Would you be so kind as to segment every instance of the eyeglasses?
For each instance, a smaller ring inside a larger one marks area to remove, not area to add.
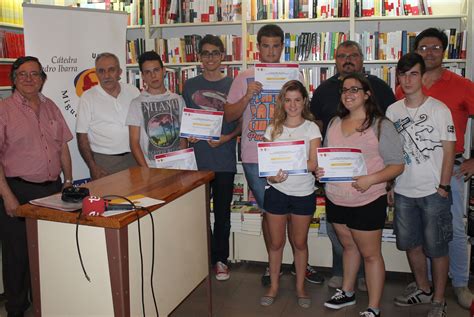
[[[163,69],[159,67],[155,67],[157,68],[143,70],[142,72],[144,76],[151,76],[152,74],[154,75],[158,75]]]
[[[443,46],[441,45],[437,45],[429,46],[423,45],[419,47],[418,46],[418,51],[423,52],[431,51],[432,52],[439,52],[443,51]]]
[[[342,54],[337,54],[336,57],[338,59],[355,59],[360,57],[360,54],[356,53],[348,54],[344,54],[340,53]]]
[[[27,72],[25,71],[21,71],[16,74],[16,77],[21,80],[25,80],[29,77],[34,80],[36,80],[40,78],[41,77],[41,73],[36,71]]]
[[[200,55],[202,59],[216,58],[220,57],[222,54],[220,51],[216,50],[215,50],[211,52],[207,51],[202,51]]]
[[[350,94],[355,94],[359,92],[360,90],[364,91],[364,88],[360,87],[352,87],[348,88],[342,88],[340,91],[341,94],[352,93]]]

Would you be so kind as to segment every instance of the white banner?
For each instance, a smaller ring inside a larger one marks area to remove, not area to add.
[[[48,77],[43,89],[43,94],[54,101],[61,111],[74,136],[79,97],[82,93],[98,83],[94,68],[95,57],[101,52],[109,52],[118,56],[125,77],[125,58],[127,15],[120,12],[41,5],[23,4],[24,20],[25,50],[27,55],[38,57]],[[73,176],[76,181],[89,178],[89,171],[78,150],[76,138],[69,143],[73,164]]]

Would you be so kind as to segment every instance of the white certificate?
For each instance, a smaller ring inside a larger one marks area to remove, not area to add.
[[[280,169],[292,175],[307,174],[307,156],[305,142],[304,140],[298,140],[296,141],[270,142],[260,142],[257,144],[258,150],[258,157],[259,177],[274,176],[277,174]]]
[[[213,111],[188,108],[184,108],[183,111],[180,132],[180,137],[187,138],[192,137],[203,140],[214,140],[218,141],[220,138],[224,112],[222,111]]]
[[[263,64],[259,63],[255,65],[255,80],[261,83],[264,91],[280,91],[283,85],[287,82],[291,80],[300,80],[299,65],[294,63],[288,64]]]
[[[358,176],[367,175],[367,170],[364,158],[360,149],[354,148],[342,148],[329,147],[325,148],[317,148],[318,166],[324,168],[324,177],[320,178],[320,182],[354,182],[353,177]]]
[[[155,162],[157,168],[169,169],[192,170],[197,170],[197,165],[193,148],[187,148],[187,149],[155,155]]]

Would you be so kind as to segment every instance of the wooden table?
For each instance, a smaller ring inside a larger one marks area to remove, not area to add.
[[[202,282],[207,279],[210,317],[212,315],[209,255],[209,183],[214,177],[213,172],[201,172],[153,169],[136,167],[103,178],[85,185],[90,189],[91,195],[102,196],[111,194],[125,196],[140,194],[165,201],[165,203],[151,208],[154,222],[145,211],[139,211],[139,222],[136,211],[110,217],[85,217],[79,221],[79,240],[83,261],[92,282],[87,281],[82,271],[76,247],[75,231],[78,214],[60,211],[26,204],[18,208],[17,215],[26,218],[34,310],[35,316],[142,316],[141,267],[138,233],[140,227],[143,262],[144,302],[146,316],[156,316],[152,295],[151,278],[152,267],[154,273],[153,284],[160,316],[167,316]],[[155,234],[154,262],[152,266],[152,226]]]

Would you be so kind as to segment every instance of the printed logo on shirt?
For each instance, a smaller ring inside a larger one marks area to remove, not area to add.
[[[260,93],[254,97],[250,103],[251,118],[249,122],[248,129],[247,137],[249,141],[258,142],[262,142],[265,131],[274,115],[274,111],[276,100],[277,95],[273,93]]]
[[[226,102],[227,95],[221,92],[214,90],[196,90],[192,95],[192,99],[194,103],[202,109],[206,110],[215,111],[224,111],[224,106]]]
[[[447,128],[447,132],[450,133],[454,134],[455,133],[455,129],[454,125],[448,125]]]
[[[414,164],[418,165],[429,160],[431,154],[438,148],[442,148],[441,140],[435,140],[434,137],[435,128],[431,125],[427,123],[428,119],[428,115],[422,113],[414,123],[409,116],[396,120],[394,124],[397,131],[403,138],[403,148],[405,161],[407,165]]]
[[[170,100],[147,102],[143,102],[141,103],[146,132],[149,138],[148,151],[148,157],[150,160],[154,160],[155,155],[177,150],[179,146],[180,114],[179,99],[170,99]]]

